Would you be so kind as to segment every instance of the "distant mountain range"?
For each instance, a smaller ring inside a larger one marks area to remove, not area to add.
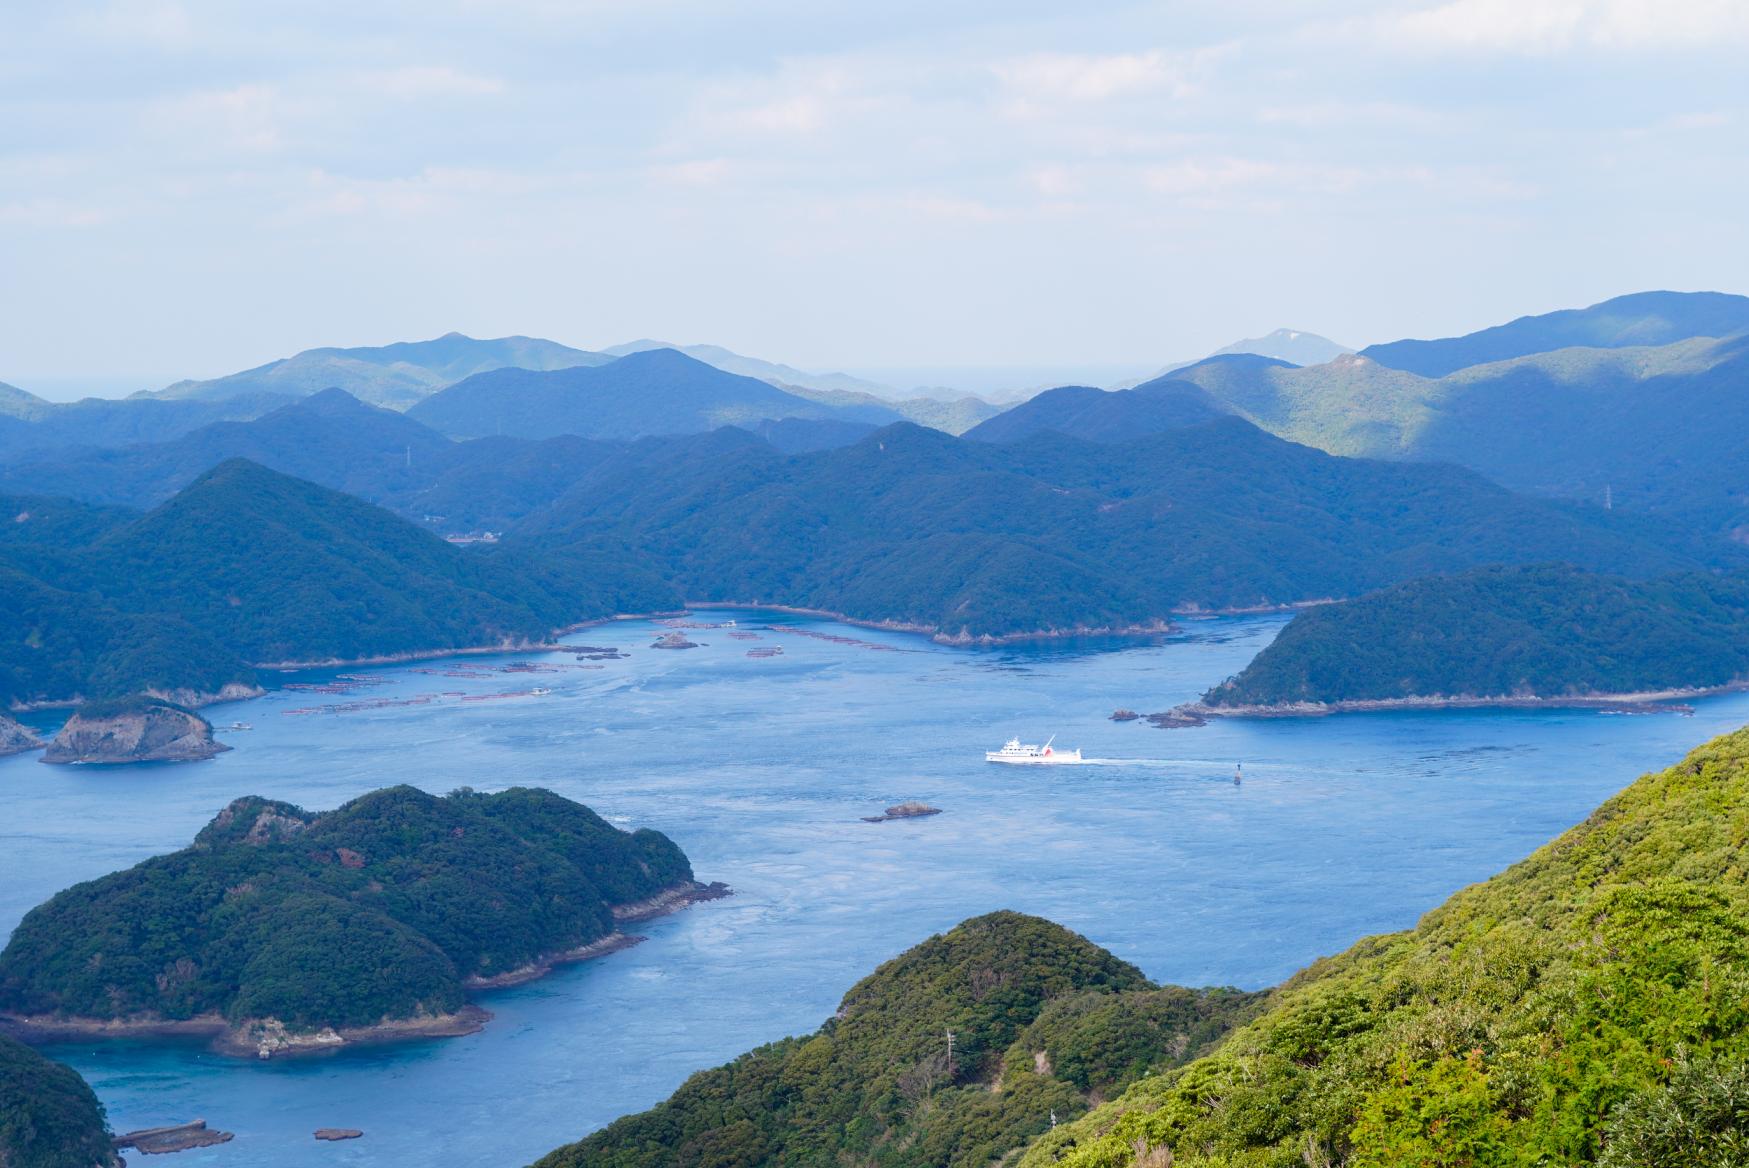
[[[1262,337],[1244,339],[1216,350],[1211,356],[1246,354],[1268,357],[1303,366],[1321,364],[1353,351],[1352,349],[1317,334],[1282,327]]]
[[[606,364],[611,356],[571,348],[548,340],[518,336],[481,340],[453,332],[433,340],[372,347],[311,349],[252,369],[211,380],[178,382],[152,395],[160,398],[209,400],[247,394],[308,395],[330,387],[338,387],[367,402],[404,409],[441,388],[478,373],[503,368],[546,370]]]
[[[882,424],[899,419],[899,412],[883,404],[828,405],[783,390],[756,378],[729,373],[672,349],[658,348],[629,354],[604,365],[545,372],[505,369],[474,375],[423,400],[408,410],[408,416],[452,437],[467,438],[495,435],[534,438],[571,434],[597,439],[626,440],[653,435],[694,433],[726,425],[755,424],[765,419],[806,418]]]
[[[742,355],[720,346],[707,344],[681,345],[647,339],[642,339],[602,349],[602,353],[616,357],[662,349],[672,349],[718,369],[762,380],[785,387],[867,394],[883,398],[895,398],[901,396],[895,388],[880,383],[838,372],[810,373],[791,366]]]

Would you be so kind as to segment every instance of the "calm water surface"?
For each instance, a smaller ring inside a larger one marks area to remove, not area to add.
[[[1166,982],[1264,987],[1364,934],[1407,927],[1456,888],[1501,869],[1573,823],[1632,778],[1749,719],[1749,695],[1707,700],[1694,717],[1502,712],[1346,716],[1323,720],[1220,724],[1171,732],[1105,720],[1113,708],[1165,709],[1238,670],[1280,628],[1280,618],[1213,620],[1153,644],[1086,643],[989,651],[948,650],[917,639],[785,616],[789,626],[855,639],[855,645],[776,631],[753,643],[704,630],[694,651],[650,651],[657,628],[641,621],[585,631],[574,641],[627,648],[631,657],[580,669],[570,656],[479,658],[360,671],[377,683],[340,696],[288,691],[207,711],[216,724],[244,719],[255,729],[226,735],[237,749],[207,764],[106,769],[42,767],[30,756],[0,762],[0,934],[55,890],[184,845],[229,799],[252,792],[322,809],[384,784],[410,783],[435,792],[536,783],[588,804],[622,826],[655,826],[683,846],[701,879],[728,881],[738,895],[639,927],[647,944],[481,1000],[496,1016],[479,1035],[300,1061],[248,1062],[216,1058],[195,1045],[77,1044],[50,1049],[90,1079],[119,1129],[201,1117],[238,1135],[232,1144],[179,1155],[176,1165],[516,1165],[670,1093],[689,1073],[780,1036],[814,1029],[854,981],[888,957],[968,916],[1006,906],[1062,921]],[[1036,741],[1050,734],[1108,763],[1077,768],[990,768],[980,753],[1013,733]],[[946,813],[922,821],[867,824],[858,818],[905,799],[928,800]],[[365,1128],[361,1141],[319,1146],[309,1134],[322,1125]],[[501,672],[512,659],[563,665],[543,675]],[[551,695],[464,701],[542,685]],[[749,659],[747,649],[774,644],[781,657]],[[442,694],[422,704],[354,707]]]

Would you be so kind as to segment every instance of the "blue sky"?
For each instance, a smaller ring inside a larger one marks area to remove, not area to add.
[[[710,342],[810,368],[1158,364],[1287,324],[1351,343],[1454,332],[1649,286],[1749,292],[1749,5],[1736,0],[1409,0],[1339,3],[1234,0],[1130,4],[645,0],[421,0],[417,3],[9,0],[0,47],[0,379],[24,385],[83,377],[130,389],[230,371],[314,345],[377,343],[460,331],[543,335],[588,348],[642,336]]]

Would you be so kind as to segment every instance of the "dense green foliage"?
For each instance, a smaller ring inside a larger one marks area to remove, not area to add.
[[[967,431],[965,437],[975,440],[1002,443],[1020,442],[1051,433],[1102,443],[1129,441],[1163,431],[1207,422],[1231,411],[1200,386],[1168,375],[1126,390],[1110,391],[1074,385],[1045,391]]]
[[[9,1037],[0,1034],[0,1164],[8,1168],[108,1168],[116,1163],[103,1111],[88,1085],[70,1068],[47,1059]]]
[[[158,613],[124,613],[98,595],[62,591],[18,571],[0,565],[0,608],[9,618],[0,625],[0,706],[75,697],[104,698],[142,691],[216,693],[229,683],[252,684],[256,674],[243,658],[179,617]]]
[[[1430,572],[1553,558],[1634,574],[1678,569],[1693,564],[1632,520],[1524,499],[1457,468],[1341,459],[1276,439],[1235,417],[1103,446],[1059,438],[1005,446],[961,440],[906,424],[888,427],[850,447],[789,458],[732,429],[677,441],[641,443],[588,474],[565,496],[511,531],[523,545],[549,546],[584,533],[611,532],[645,553],[692,599],[772,603],[817,608],[971,636],[1148,624],[1185,607],[1226,608],[1356,594]]]
[[[1203,1047],[1245,1014],[1256,994],[1151,987],[1139,971],[1058,925],[1014,912],[999,912],[967,921],[884,964],[847,993],[836,1015],[812,1036],[787,1039],[690,1078],[671,1099],[648,1112],[627,1118],[540,1161],[543,1168],[721,1168],[845,1163],[980,1168],[1049,1127],[1051,1113],[1064,1120],[1087,1109],[1089,1093],[1117,1090],[1151,1067],[1171,1065]],[[946,1031],[954,1032],[953,1063],[948,1062]]]
[[[635,352],[604,366],[542,372],[510,368],[476,375],[434,394],[409,410],[409,416],[448,435],[465,438],[500,435],[539,439],[568,434],[597,439],[626,440],[645,436],[699,432],[725,425],[753,423],[766,418],[833,418],[846,421],[886,423],[898,415],[885,405],[833,406],[793,394],[757,379],[726,372],[668,348]]]
[[[1548,565],[1510,568],[1495,567],[1410,581],[1354,600],[1303,610],[1239,675],[1210,690],[1202,699],[1211,706],[1390,699],[1423,696],[1564,696],[1637,693],[1723,685],[1749,675],[1749,579],[1741,574],[1718,576],[1696,573],[1639,581]]]
[[[1722,337],[1749,330],[1749,297],[1709,292],[1687,293],[1656,291],[1625,295],[1590,306],[1527,317],[1459,337],[1436,340],[1406,340],[1370,346],[1360,353],[1379,364],[1437,378],[1467,367],[1572,347],[1607,348],[1662,345],[1694,337]]]
[[[1740,1067],[1749,1059],[1749,876],[1741,852],[1749,829],[1749,730],[1694,750],[1679,766],[1640,779],[1571,831],[1498,877],[1460,892],[1406,933],[1370,938],[1338,957],[1320,961],[1275,991],[1263,1013],[1204,1059],[1140,1080],[1113,1102],[1035,1142],[1020,1162],[1023,1168],[1115,1168],[1171,1162],[1181,1168],[1426,1165],[1507,1168],[1603,1162],[1613,1167],[1740,1163],[1747,1097]]]
[[[147,689],[212,692],[227,681],[251,679],[249,663],[357,658],[544,639],[556,628],[621,612],[672,609],[678,599],[659,579],[610,542],[585,539],[558,554],[478,553],[458,548],[358,498],[293,479],[239,459],[221,464],[159,508],[123,523],[91,521],[95,537],[81,547],[0,544],[0,597],[21,617],[0,630],[0,701],[18,702],[107,696]]]
[[[234,801],[186,849],[66,890],[27,914],[0,957],[0,1009],[16,1013],[106,1018],[223,1016],[233,1023],[272,1017],[296,1029],[351,1026],[451,1012],[462,1004],[465,978],[495,976],[599,939],[614,930],[611,906],[643,899],[692,876],[687,859],[667,837],[651,830],[623,833],[584,807],[544,790],[515,788],[490,796],[462,790],[442,799],[401,786],[368,794],[324,815],[254,797]]]

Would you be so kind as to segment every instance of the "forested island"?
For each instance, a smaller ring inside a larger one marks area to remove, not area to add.
[[[535,978],[558,962],[583,959],[628,943],[616,923],[723,892],[695,884],[687,858],[668,837],[649,829],[623,833],[583,806],[541,789],[513,788],[494,795],[461,790],[439,798],[405,786],[373,792],[324,814],[253,796],[234,801],[204,828],[190,847],[64,891],[27,914],[0,956],[0,1024],[30,1036],[204,1034],[229,1053],[269,1054],[405,1036],[461,1033],[476,1029],[485,1015],[467,1003],[467,991]]]
[[[1174,725],[1215,716],[1282,716],[1407,707],[1623,703],[1692,694],[1734,685],[1749,675],[1749,576],[1688,573],[1638,581],[1559,565],[1494,567],[1410,581],[1362,597],[1303,610],[1240,674],[1206,692],[1200,700],[1155,719]]]
[[[963,923],[884,964],[846,994],[836,1014],[812,1035],[782,1040],[690,1078],[673,1097],[649,1112],[628,1117],[540,1161],[540,1168],[687,1168],[699,1165],[790,1165],[856,1162],[982,1167],[1049,1129],[1052,1113],[1064,1121],[1087,1110],[1091,1100],[1112,1096],[1147,1070],[1198,1054],[1253,1011],[1259,994],[1154,986],[1139,970],[1055,923],[1015,912],[996,912]]]
[[[103,1110],[87,1083],[71,1068],[48,1059],[8,1036],[0,1033],[0,1164],[8,1168],[119,1168],[122,1161],[114,1151]]]
[[[1738,843],[1749,807],[1749,730],[1702,745],[1675,767],[1639,779],[1578,826],[1497,877],[1462,890],[1407,931],[1363,939],[1342,955],[1318,961],[1266,995],[1151,987],[1136,969],[1052,923],[1007,912],[976,918],[903,954],[849,991],[838,1013],[813,1035],[784,1039],[691,1078],[666,1102],[546,1156],[538,1168],[664,1168],[683,1165],[806,1165],[844,1160],[920,1168],[983,1168],[997,1162],[1028,1168],[1282,1168],[1286,1166],[1596,1164],[1604,1168],[1686,1168],[1740,1164],[1743,1100],[1749,1097],[1749,886]]]

